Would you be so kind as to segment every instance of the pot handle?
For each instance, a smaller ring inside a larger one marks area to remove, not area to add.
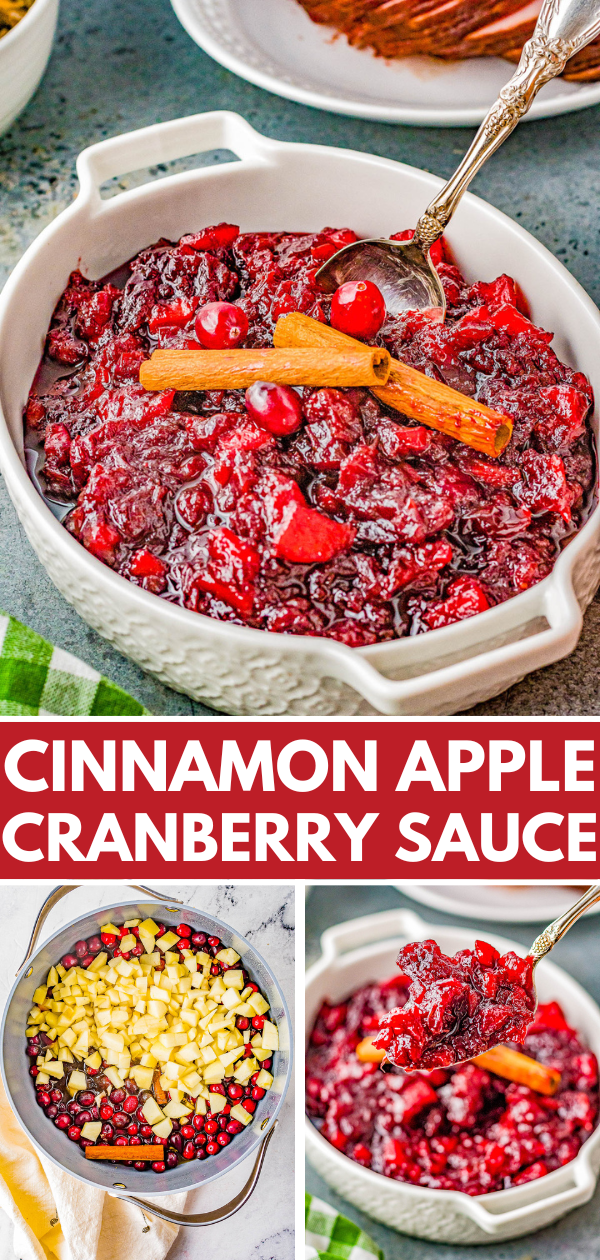
[[[477,1197],[463,1196],[468,1200],[461,1208],[469,1216],[491,1237],[498,1235],[504,1237],[507,1225],[523,1221],[527,1222],[536,1206],[546,1202],[552,1209],[552,1220],[589,1201],[595,1191],[596,1177],[587,1159],[583,1159],[579,1165],[574,1161],[572,1168],[573,1184],[566,1189],[549,1196],[546,1187],[541,1184],[539,1196],[532,1197],[521,1207],[499,1211],[496,1207],[492,1210],[485,1207],[484,1196]],[[544,1221],[532,1228],[543,1227]],[[556,1207],[560,1207],[560,1213],[555,1212]],[[531,1186],[539,1184],[530,1182]]]
[[[199,1227],[213,1224],[224,1220],[236,1213],[249,1199],[259,1180],[268,1146],[273,1136],[278,1121],[274,1120],[269,1130],[262,1140],[250,1176],[244,1186],[234,1198],[221,1207],[205,1213],[190,1215],[176,1212],[139,1198],[130,1195],[108,1192],[112,1197],[119,1198],[140,1208],[142,1212],[156,1216],[168,1222],[187,1227]]]
[[[79,199],[101,203],[100,188],[107,180],[127,173],[214,149],[229,149],[240,159],[265,161],[271,141],[257,132],[239,115],[231,111],[213,111],[157,124],[105,140],[83,150],[77,160],[77,172],[80,185]]]
[[[331,672],[358,692],[373,708],[386,715],[411,717],[441,713],[455,713],[475,702],[482,689],[488,687],[490,676],[499,678],[502,690],[534,670],[538,670],[569,654],[576,646],[582,629],[583,614],[569,577],[558,592],[555,584],[530,588],[526,606],[514,608],[512,599],[474,618],[460,623],[460,634],[467,637],[470,653],[458,660],[450,659],[451,643],[442,637],[455,629],[458,634],[457,626],[431,631],[425,636],[429,647],[437,646],[429,657],[424,657],[424,669],[407,659],[405,677],[391,678],[378,667],[376,648],[371,661],[369,649],[353,650],[340,669],[339,656]],[[497,646],[491,646],[482,628],[484,618],[502,618],[493,633]],[[547,624],[544,628],[533,629],[538,618],[544,618]],[[433,657],[436,663],[433,669],[427,669],[427,661]],[[525,632],[528,622],[532,625],[532,633]]]
[[[321,964],[330,962],[340,955],[362,946],[384,940],[391,936],[406,936],[410,939],[418,939],[431,928],[412,910],[397,909],[366,916],[330,927],[321,936],[322,959]]]
[[[41,906],[33,927],[26,953],[17,971],[16,976],[28,961],[34,949],[43,925],[51,911],[58,902],[69,893],[79,887],[79,885],[70,885],[66,886],[58,886],[53,889]],[[178,899],[168,897],[163,894],[144,886],[128,885],[133,889],[148,895],[155,899],[167,903],[171,902],[179,906],[185,904]]]

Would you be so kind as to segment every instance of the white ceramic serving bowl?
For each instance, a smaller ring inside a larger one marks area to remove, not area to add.
[[[44,73],[51,51],[58,14],[59,0],[34,0],[33,5],[17,25],[6,35],[0,39],[0,134],[7,129],[26,106],[37,88]]]
[[[219,622],[168,603],[130,584],[92,556],[59,525],[33,486],[23,465],[22,412],[40,356],[52,311],[72,269],[80,264],[87,275],[96,279],[162,235],[172,239],[208,223],[230,219],[245,230],[318,229],[326,224],[352,225],[361,235],[381,235],[413,223],[441,183],[435,176],[371,155],[313,145],[281,143],[258,135],[240,116],[222,111],[161,124],[102,142],[81,153],[78,163],[80,192],[74,203],[40,234],[17,265],[0,297],[0,465],[24,528],[49,576],[85,620],[131,658],[167,685],[229,713],[311,715],[374,713],[409,715],[453,713],[499,693],[532,671],[572,651],[581,631],[582,613],[600,581],[599,508],[559,558],[551,575],[532,589],[476,617],[427,634],[354,650],[328,639],[279,635]],[[489,280],[505,270],[516,277],[531,300],[534,320],[554,331],[556,352],[587,374],[600,394],[600,314],[586,294],[552,255],[507,217],[475,197],[466,196],[448,234],[459,262],[469,277]],[[100,189],[109,178],[214,148],[231,150],[240,160],[181,173],[102,199]]]
[[[362,1167],[336,1150],[306,1119],[306,1149],[309,1161],[326,1181],[352,1205],[397,1231],[438,1242],[473,1244],[504,1240],[537,1231],[592,1198],[600,1168],[600,1128],[596,1129],[572,1162],[540,1179],[518,1187],[474,1198],[460,1191],[434,1190],[395,1181]],[[477,933],[468,929],[427,924],[411,911],[395,910],[336,925],[322,934],[322,957],[306,975],[306,1032],[307,1040],[322,1000],[340,1001],[365,983],[393,975],[398,948],[409,941],[432,938],[450,955],[462,948],[472,948]],[[600,1057],[600,1009],[587,993],[560,968],[545,959],[536,970],[536,982],[540,1001],[558,1000],[568,1020],[581,1032],[590,1048]],[[510,948],[523,955],[523,946],[486,932],[486,939],[503,952]]]

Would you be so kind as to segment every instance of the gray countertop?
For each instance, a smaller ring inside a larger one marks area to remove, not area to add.
[[[204,55],[192,42],[177,22],[168,0],[61,0],[59,31],[50,67],[33,101],[10,131],[0,138],[0,284],[34,236],[71,201],[75,188],[74,159],[82,148],[109,135],[202,110],[222,108],[237,110],[262,132],[279,139],[326,143],[396,158],[447,177],[473,134],[467,130],[423,129],[386,125],[328,114],[282,100],[235,77]],[[522,126],[475,181],[474,190],[520,222],[557,255],[597,301],[600,296],[600,231],[596,211],[600,190],[600,107]],[[130,690],[154,713],[186,715],[210,711],[152,680],[87,627],[53,587],[28,545],[3,485],[0,489],[0,606]],[[587,615],[582,641],[570,658],[538,673],[472,712],[503,715],[600,713],[600,668],[594,648],[600,621],[600,604],[597,600]]]
[[[311,1167],[306,1165],[306,1189],[356,1220],[384,1250],[385,1260],[502,1260],[600,1260],[600,1192],[588,1204],[572,1212],[557,1224],[535,1234],[502,1243],[472,1247],[440,1245],[401,1235],[361,1214],[339,1197]],[[392,887],[368,886],[333,886],[312,888],[306,906],[306,953],[308,966],[320,956],[319,937],[327,927],[361,916],[399,907],[411,908],[429,923],[468,923],[470,929],[498,934],[529,946],[540,929],[535,925],[522,925],[460,919],[420,905]],[[595,917],[588,917],[575,925],[558,947],[555,961],[584,986],[596,1000],[600,1002],[600,976],[597,963],[599,920]]]

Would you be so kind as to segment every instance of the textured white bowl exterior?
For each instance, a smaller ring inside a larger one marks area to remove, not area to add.
[[[59,0],[36,0],[21,22],[0,40],[0,134],[8,129],[30,100],[38,86],[45,70],[51,51],[58,14]]]
[[[463,1193],[413,1186],[384,1177],[355,1163],[332,1147],[306,1119],[306,1149],[309,1161],[326,1181],[352,1205],[399,1232],[438,1242],[470,1244],[501,1241],[531,1233],[544,1227],[591,1199],[600,1169],[600,1129],[596,1129],[572,1162],[533,1183],[474,1198]],[[323,956],[306,974],[306,1034],[307,1040],[322,1000],[340,1001],[363,983],[392,976],[399,946],[409,941],[434,938],[446,953],[473,947],[476,933],[468,929],[427,924],[412,911],[395,910],[363,918],[331,928],[322,937]],[[558,1000],[570,1022],[582,1033],[591,1049],[600,1056],[600,1009],[587,993],[559,967],[545,960],[535,970],[540,1001]],[[511,948],[522,955],[523,946],[490,934],[487,939],[502,951]]]
[[[56,521],[30,481],[23,464],[22,410],[40,357],[52,311],[71,270],[78,265],[96,279],[161,235],[176,239],[186,231],[226,219],[240,224],[243,230],[318,229],[325,223],[349,223],[362,235],[380,235],[414,222],[441,182],[436,177],[379,157],[318,146],[280,143],[261,136],[237,115],[220,111],[161,124],[94,145],[79,157],[80,196],[29,247],[0,295],[0,465],[26,533],[53,581],[84,619],[124,653],[169,686],[235,715],[450,714],[497,694],[534,670],[572,651],[581,631],[582,613],[600,581],[599,508],[558,559],[551,575],[532,589],[472,619],[423,635],[353,650],[332,640],[280,635],[224,624],[165,602],[121,578],[87,552]],[[449,233],[459,263],[470,277],[490,279],[505,270],[516,277],[531,300],[534,320],[556,331],[556,352],[588,375],[600,394],[600,315],[590,299],[551,254],[508,218],[479,199],[466,196]],[[170,176],[103,200],[98,189],[111,177],[215,148],[232,150],[241,160]]]

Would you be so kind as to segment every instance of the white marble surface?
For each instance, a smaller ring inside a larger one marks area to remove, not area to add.
[[[293,1090],[291,1086],[266,1160],[261,1180],[251,1199],[239,1213],[223,1223],[199,1229],[182,1229],[169,1254],[169,1260],[262,1260],[292,1260],[294,1253],[294,1113]],[[293,1017],[294,995],[294,888],[290,886],[197,885],[155,885],[157,889],[224,920],[250,940],[271,966],[284,992]],[[0,1010],[4,1005],[16,971],[26,950],[33,921],[51,886],[6,884],[1,881],[3,964],[0,976]],[[127,894],[122,885],[89,885],[73,892],[52,911],[42,933],[42,940],[68,922],[91,909],[116,902]],[[233,1198],[248,1177],[253,1156],[229,1174],[203,1189],[190,1193],[186,1202],[186,1212],[206,1212]],[[0,1260],[22,1260],[13,1249],[11,1225],[0,1210]]]

